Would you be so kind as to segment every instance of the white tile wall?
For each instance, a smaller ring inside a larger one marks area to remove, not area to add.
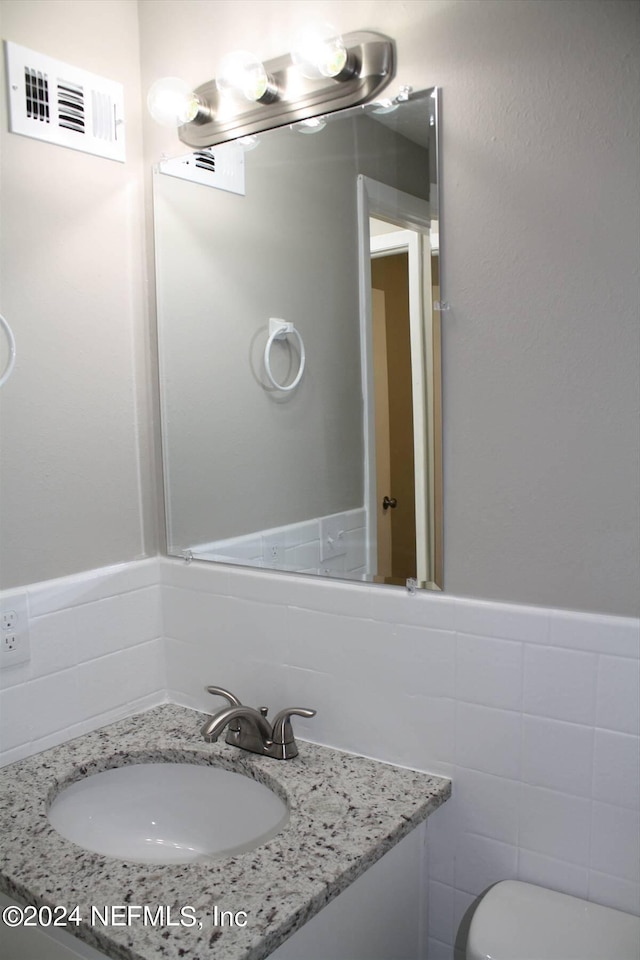
[[[295,726],[300,737],[453,777],[454,797],[430,819],[428,869],[430,960],[451,960],[463,947],[464,916],[486,885],[501,877],[517,877],[640,914],[639,621],[422,594],[411,596],[401,589],[328,581],[205,564],[153,559],[28,588],[32,660],[0,673],[3,759],[6,763],[166,698],[208,710],[216,704],[204,690],[206,682],[226,685],[248,703],[276,706],[294,703],[318,708],[318,716]]]
[[[193,545],[190,552],[194,558],[279,570],[340,575],[349,574],[350,578],[357,579],[366,573],[366,513],[363,507],[352,510],[221,540]]]
[[[429,820],[429,960],[448,960],[462,956],[465,914],[485,887],[499,878],[520,878],[640,914],[639,750],[640,624],[636,620],[461,599],[424,593],[411,597],[404,590],[337,583],[272,574],[266,577],[244,569],[214,570],[162,561],[165,619],[169,663],[180,664],[171,695],[197,707],[212,707],[202,689],[206,682],[226,684],[249,703],[263,703],[268,690],[275,707],[284,701],[317,707],[318,716],[296,724],[300,736],[385,760],[453,776],[453,798]],[[224,623],[198,614],[207,604],[224,604]],[[187,627],[176,624],[176,609],[195,612]],[[185,669],[183,655],[188,644],[192,667]]]
[[[158,560],[149,560],[110,567],[27,587],[31,658],[28,663],[0,669],[0,764],[9,763],[95,729],[117,718],[165,700],[166,684],[163,651]],[[2,596],[10,598],[12,590]]]

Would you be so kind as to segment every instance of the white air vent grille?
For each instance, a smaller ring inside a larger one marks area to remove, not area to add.
[[[48,122],[50,118],[49,101],[48,80],[47,76],[29,68],[25,68],[25,89],[27,117]]]
[[[245,195],[244,166],[244,148],[237,144],[225,144],[214,148],[163,161],[158,165],[161,173],[241,195]]]
[[[13,43],[4,41],[9,90],[10,131],[15,133],[123,162],[125,158],[123,95],[122,85],[37,53]]]
[[[82,134],[85,134],[85,122],[84,91],[81,86],[62,82],[58,82],[57,89],[59,126]]]
[[[216,159],[214,153],[202,152],[196,152],[194,155],[195,161],[195,165],[197,168],[207,170],[211,173],[215,173],[216,169]]]

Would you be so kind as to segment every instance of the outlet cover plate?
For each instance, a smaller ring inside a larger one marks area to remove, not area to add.
[[[5,594],[0,600],[0,664],[3,669],[30,661],[30,645],[27,600],[26,593],[17,591]]]
[[[341,514],[337,514],[320,518],[320,557],[322,563],[337,557],[345,556],[347,551],[346,526],[345,516]]]

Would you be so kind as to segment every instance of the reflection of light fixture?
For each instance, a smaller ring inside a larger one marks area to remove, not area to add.
[[[237,141],[244,149],[246,153],[258,147],[260,143],[259,137],[252,135],[244,137],[239,137]]]
[[[398,109],[399,104],[388,98],[379,100],[373,102],[367,106],[370,112],[377,115],[384,115],[393,112]]]
[[[186,82],[176,77],[165,77],[155,82],[150,89],[147,98],[147,106],[153,118],[162,125],[175,126],[194,121],[199,117],[206,118],[210,117],[210,111]]]
[[[307,25],[301,30],[295,39],[291,59],[305,77],[315,79],[322,77],[343,80],[354,74],[356,65],[354,56],[347,51],[343,39],[332,25],[324,22]]]
[[[237,51],[226,55],[221,62],[217,72],[216,85],[221,94],[228,97],[240,96],[251,102],[272,103],[278,96],[278,90],[277,86],[267,72],[263,63],[252,54],[246,51]]]
[[[368,103],[392,80],[395,68],[394,44],[388,37],[372,32],[355,32],[339,37],[333,28],[324,25],[314,33],[315,39],[297,51],[262,63],[254,55],[244,52],[234,52],[223,59],[217,77],[191,90],[187,84],[175,78],[155,83],[149,94],[148,102],[151,113],[158,122],[179,124],[179,139],[192,148],[201,149],[236,139],[251,136],[271,128],[320,118],[331,110],[348,108]],[[323,122],[319,119],[313,128],[320,129]]]
[[[316,117],[305,120],[303,120],[291,125],[291,129],[304,134],[312,134],[318,132],[326,127],[326,120],[321,117]]]

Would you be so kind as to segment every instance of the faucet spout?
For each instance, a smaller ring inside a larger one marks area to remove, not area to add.
[[[270,743],[272,739],[272,728],[263,715],[257,710],[248,706],[241,705],[237,706],[231,706],[220,711],[207,720],[200,730],[206,742],[215,742],[226,727],[235,720],[239,721],[241,727],[248,726],[253,728],[253,732],[258,735],[265,744]]]

